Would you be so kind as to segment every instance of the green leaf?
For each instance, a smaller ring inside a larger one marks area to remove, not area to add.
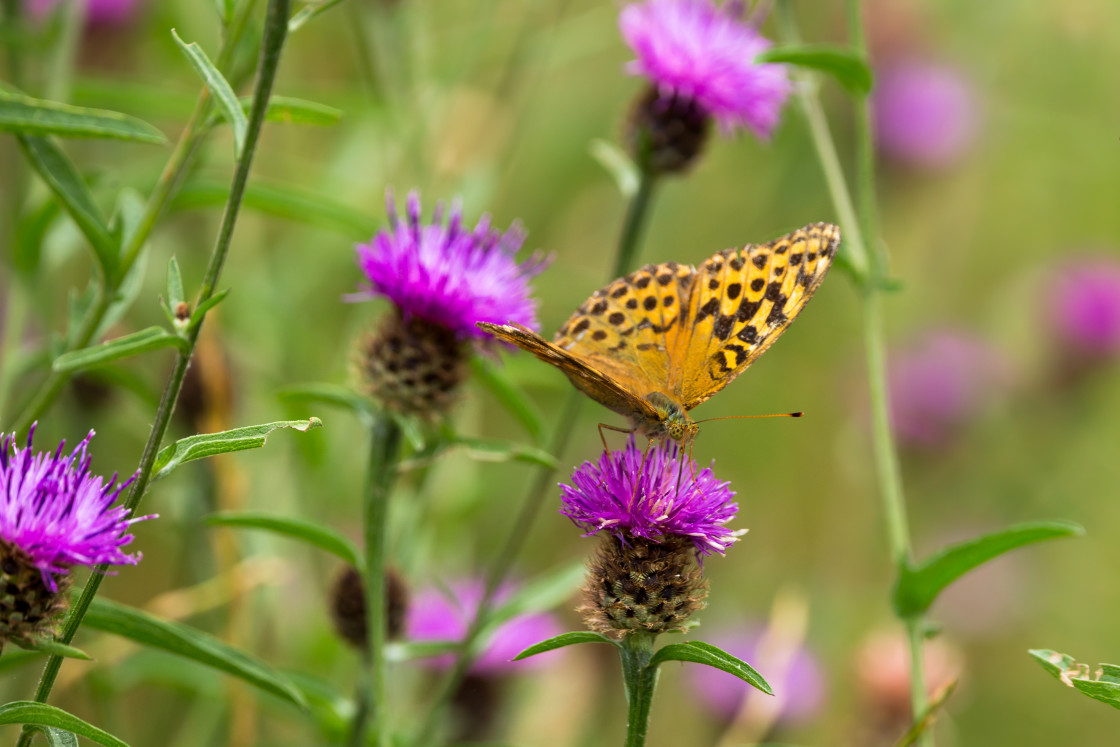
[[[640,170],[628,154],[614,144],[602,139],[596,139],[591,142],[590,149],[591,154],[612,177],[622,197],[628,200],[633,198],[638,192],[640,181]]]
[[[29,701],[13,701],[0,707],[0,724],[32,724],[38,726],[64,730],[87,738],[97,743],[109,747],[128,747],[126,743],[106,732],[61,709],[46,704]]]
[[[270,215],[333,231],[350,238],[365,239],[374,234],[377,229],[377,223],[368,213],[356,209],[318,193],[286,185],[265,185],[252,181],[247,187],[243,199],[243,205]],[[173,203],[174,208],[180,210],[207,207],[221,207],[228,201],[229,184],[198,179],[185,184],[175,197]]]
[[[233,129],[235,145],[235,156],[239,158],[243,150],[248,125],[246,115],[229,83],[218,69],[213,64],[198,44],[194,42],[187,44],[178,35],[173,28],[171,33],[176,43],[188,58],[208,87],[222,113]]]
[[[896,583],[893,595],[893,603],[898,616],[909,617],[925,613],[940,593],[954,581],[969,571],[1002,554],[1025,545],[1045,540],[1082,535],[1085,529],[1072,522],[1053,521],[1021,524],[948,547],[923,562],[902,570]]]
[[[294,15],[289,22],[289,33],[295,32],[310,20],[319,14],[343,1],[341,0],[321,0],[317,2],[310,2]]]
[[[341,408],[350,411],[365,425],[370,425],[376,411],[374,404],[370,399],[347,387],[326,383],[308,383],[282,389],[276,395],[283,401],[306,401],[319,403]]]
[[[168,347],[176,347],[185,354],[189,348],[186,340],[159,327],[154,326],[97,345],[63,354],[54,360],[52,367],[56,372],[72,372],[106,364],[152,350]]]
[[[873,74],[865,59],[848,48],[824,44],[805,44],[807,45],[782,46],[769,49],[755,58],[756,63],[786,63],[830,74],[840,83],[851,92],[864,95],[870,93],[873,83]]]
[[[177,347],[182,354],[187,352],[187,340],[171,333],[161,327],[149,327],[129,335],[125,335],[101,344],[59,355],[52,366],[59,373],[77,371],[99,366],[163,347]]]
[[[1061,682],[1076,689],[1087,696],[1120,709],[1120,666],[1109,664],[1100,664],[1095,672],[1091,672],[1088,664],[1078,662],[1070,656],[1046,649],[1033,649],[1028,652],[1039,664]]]
[[[239,678],[261,690],[303,707],[305,702],[299,690],[283,676],[249,653],[229,645],[206,633],[178,622],[158,618],[138,609],[100,598],[95,598],[82,623],[87,627],[119,635],[146,646],[162,650],[195,661]]]
[[[43,733],[50,747],[79,747],[79,743],[76,735],[71,732],[51,727],[33,727]]]
[[[424,641],[392,642],[386,645],[386,660],[396,663],[434,657],[456,652],[461,642],[454,640],[438,640],[436,641]]]
[[[62,643],[51,639],[41,639],[23,647],[17,640],[15,643],[28,650],[33,650],[48,655],[81,660],[91,661],[92,657],[80,649]]]
[[[342,110],[320,103],[291,97],[279,96],[272,96],[269,101],[265,116],[266,121],[289,124],[304,124],[322,126],[333,126],[339,122],[343,114]],[[247,115],[252,105],[252,97],[242,97],[240,101],[243,110]]]
[[[618,643],[605,635],[588,631],[578,631],[563,634],[535,644],[527,648],[514,657],[513,661],[516,661],[567,646],[582,643],[606,643],[619,647]]]
[[[160,451],[154,464],[152,482],[164,478],[181,465],[188,462],[227,453],[264,447],[269,434],[278,429],[292,429],[303,432],[323,426],[319,418],[313,417],[307,420],[278,421],[260,425],[243,427],[216,433],[194,435],[180,439],[173,444]]]
[[[656,651],[647,666],[653,668],[666,661],[683,661],[704,664],[734,675],[768,695],[773,695],[772,689],[762,676],[748,664],[713,645],[699,641],[689,641],[685,642],[669,644]]]
[[[509,378],[505,370],[493,361],[480,356],[471,356],[471,363],[474,374],[499,402],[526,430],[537,445],[545,444],[547,438],[543,415],[539,409]]]
[[[167,304],[173,312],[179,304],[185,302],[185,293],[182,278],[177,260],[174,255],[170,259],[168,265],[166,285],[166,294]],[[174,322],[174,315],[171,320]]]
[[[81,177],[73,163],[57,145],[49,139],[25,136],[17,136],[18,143],[32,166],[57,198],[88,241],[102,270],[110,278],[115,267],[117,247],[108,227],[106,219],[95,203],[87,185]]]
[[[484,439],[451,434],[432,444],[412,458],[401,462],[399,468],[402,472],[426,466],[447,452],[457,450],[466,452],[467,457],[477,461],[496,462],[519,461],[554,469],[558,466],[557,460],[550,454],[541,449],[516,442],[494,439]]]
[[[223,512],[206,516],[205,523],[212,526],[224,526],[238,528],[258,529],[293,538],[333,554],[352,566],[361,569],[364,565],[362,555],[357,548],[348,538],[332,529],[303,519],[291,518],[260,512]]]
[[[38,136],[55,135],[65,137],[94,138],[109,138],[136,142],[162,144],[167,142],[163,134],[153,126],[139,119],[120,113],[106,110],[80,107],[32,98],[24,95],[0,92],[0,130],[26,135]]]
[[[213,308],[222,302],[229,293],[231,289],[224,289],[206,299],[194,311],[189,318],[188,328],[192,329],[202,323],[207,313]]]

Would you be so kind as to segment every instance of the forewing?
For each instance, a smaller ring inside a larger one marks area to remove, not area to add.
[[[739,375],[785,331],[820,284],[835,256],[840,239],[838,226],[817,222],[764,245],[749,245],[739,250],[725,250],[706,260],[696,272],[690,296],[688,320],[671,353],[672,358],[684,364],[670,391],[688,410],[705,401]]]
[[[620,383],[640,397],[656,392],[668,393],[669,382],[681,362],[671,355],[681,330],[681,311],[687,309],[695,271],[691,266],[671,262],[658,265],[648,265],[595,292],[558,331],[554,339],[556,345]]]
[[[533,354],[539,359],[563,371],[577,389],[601,404],[622,415],[640,420],[657,419],[657,414],[653,407],[639,395],[597,369],[590,363],[546,340],[528,328],[515,324],[499,325],[478,321],[477,326],[499,339],[514,345]]]

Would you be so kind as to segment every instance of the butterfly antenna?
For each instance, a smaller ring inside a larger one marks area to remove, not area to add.
[[[795,412],[770,414],[747,415],[731,416],[725,416],[695,421],[696,424],[720,420],[731,419],[769,418],[779,418],[784,417],[799,418],[804,416],[804,412],[799,411]]]

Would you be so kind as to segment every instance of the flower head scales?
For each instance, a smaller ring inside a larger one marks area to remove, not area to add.
[[[783,65],[777,64],[755,64],[754,58],[772,44],[738,17],[738,4],[729,3],[720,9],[712,0],[649,0],[625,6],[619,16],[621,33],[639,58],[628,65],[628,73],[646,76],[661,93],[694,100],[699,107],[715,118],[726,133],[745,126],[761,138],[768,138],[778,122],[781,108],[792,88]]]
[[[711,468],[698,469],[695,461],[682,454],[676,443],[651,446],[643,461],[643,454],[632,435],[624,449],[602,454],[597,462],[585,462],[572,473],[572,485],[562,484],[562,513],[587,530],[587,536],[605,530],[625,542],[628,535],[654,541],[666,535],[676,535],[690,539],[699,555],[723,552],[745,532],[726,529],[725,524],[736,516],[738,507],[728,483],[717,480]]]
[[[116,474],[107,482],[100,476],[90,474],[90,459],[86,449],[94,433],[92,429],[67,458],[62,455],[65,441],[53,452],[33,453],[31,446],[34,430],[32,426],[25,449],[15,446],[15,434],[0,437],[0,541],[19,550],[39,570],[48,589],[57,589],[53,574],[66,574],[72,565],[137,564],[141,554],[126,554],[120,549],[134,538],[125,532],[132,523],[151,517],[127,518],[129,511],[122,506],[112,506],[122,490],[135,479],[135,475],[119,485]]]
[[[483,216],[473,230],[464,228],[460,202],[453,202],[445,222],[443,203],[438,203],[430,223],[423,224],[419,195],[414,192],[409,194],[404,221],[399,217],[391,193],[387,196],[389,227],[378,232],[369,243],[356,245],[357,263],[367,277],[370,286],[368,296],[385,296],[400,310],[405,319],[417,318],[446,328],[461,338],[485,339],[488,335],[475,327],[477,321],[500,323],[514,322],[537,329],[536,303],[530,294],[529,280],[543,270],[548,263],[538,254],[519,264],[514,257],[524,241],[525,232],[516,222],[504,233],[490,226],[489,216]]]

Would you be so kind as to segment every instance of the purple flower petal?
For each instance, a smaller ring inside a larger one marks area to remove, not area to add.
[[[530,279],[546,267],[547,261],[537,253],[520,264],[513,258],[524,242],[525,232],[517,222],[504,233],[490,227],[489,218],[484,216],[473,231],[464,229],[460,204],[454,201],[445,223],[443,203],[437,205],[431,223],[423,225],[419,196],[414,192],[408,196],[405,220],[398,215],[391,193],[388,198],[389,227],[377,233],[369,243],[356,245],[358,265],[367,276],[371,295],[384,296],[394,303],[406,318],[416,317],[444,327],[464,338],[484,339],[489,336],[474,326],[479,321],[498,323],[516,322],[537,330],[536,301],[531,296]]]
[[[736,516],[738,505],[732,501],[735,493],[728,488],[729,483],[717,481],[710,467],[699,470],[695,461],[682,454],[676,443],[651,446],[643,464],[643,454],[632,435],[623,450],[602,454],[597,462],[585,462],[573,472],[570,485],[561,484],[562,504],[560,512],[588,531],[588,535],[605,530],[625,540],[626,535],[654,540],[666,535],[688,536],[701,556],[716,552],[721,554],[744,532],[728,530],[724,525]]]
[[[1062,348],[1089,356],[1106,357],[1120,354],[1120,261],[1110,257],[1093,257],[1071,260],[1056,273],[1050,304],[1050,321]]]
[[[116,475],[106,483],[102,477],[90,474],[87,447],[94,434],[92,429],[68,457],[62,457],[63,441],[53,455],[48,452],[32,453],[33,425],[25,448],[16,447],[14,434],[0,438],[0,538],[22,550],[42,572],[44,583],[52,590],[57,589],[52,574],[66,574],[71,565],[136,564],[142,556],[123,553],[121,548],[131,542],[134,536],[125,533],[131,524],[151,517],[127,518],[129,512],[121,506],[111,506],[122,490],[136,478],[135,474],[123,483],[116,485]]]
[[[627,5],[621,12],[619,22],[622,35],[639,58],[626,66],[629,73],[646,76],[661,92],[692,99],[718,122],[726,134],[740,127],[750,128],[759,138],[768,138],[778,123],[781,109],[792,88],[783,65],[754,63],[755,57],[770,47],[771,43],[740,20],[731,3],[721,9],[709,0],[648,0],[644,3]]]

